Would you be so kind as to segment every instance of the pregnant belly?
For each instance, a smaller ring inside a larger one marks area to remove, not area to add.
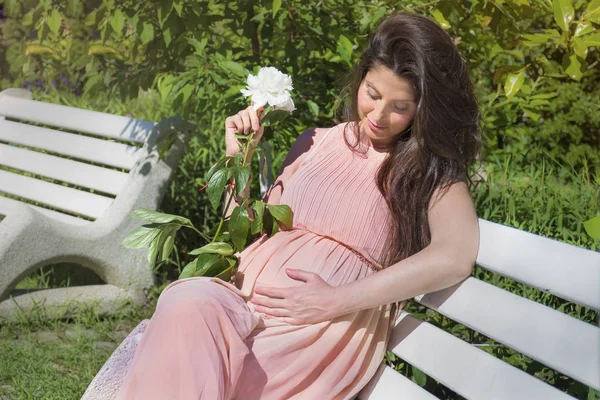
[[[315,273],[331,285],[336,286],[360,279],[373,273],[376,266],[356,251],[330,238],[305,230],[294,229],[287,231],[281,231],[269,239],[267,236],[262,237],[245,249],[239,254],[240,264],[236,278],[236,284],[244,293],[251,295],[256,284],[277,287],[290,287],[297,286],[303,283],[292,279],[285,273],[286,268],[300,269]]]

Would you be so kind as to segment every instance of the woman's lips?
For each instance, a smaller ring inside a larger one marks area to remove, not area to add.
[[[370,126],[373,130],[377,130],[379,131],[385,129],[384,127],[380,127],[380,126],[374,124],[367,118],[368,121]]]

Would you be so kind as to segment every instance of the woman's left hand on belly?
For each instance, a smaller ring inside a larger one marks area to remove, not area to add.
[[[331,320],[340,315],[339,300],[336,295],[336,287],[330,285],[317,274],[299,269],[285,269],[288,276],[292,279],[305,282],[298,286],[282,288],[263,286],[257,286],[254,291],[254,295],[250,300],[255,306],[256,311],[267,315],[267,318],[272,317],[292,325],[314,324],[320,322]]]

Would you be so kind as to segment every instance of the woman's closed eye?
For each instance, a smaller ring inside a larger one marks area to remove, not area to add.
[[[394,107],[397,112],[404,112],[408,111],[408,108],[402,108]],[[379,98],[374,96],[369,92],[367,90],[367,94],[371,99],[376,100],[380,99]]]

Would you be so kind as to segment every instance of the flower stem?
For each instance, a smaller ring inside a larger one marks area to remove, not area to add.
[[[217,238],[221,231],[223,223],[224,223],[225,215],[231,204],[232,199],[235,197],[235,189],[234,187],[223,212],[221,216],[217,230],[211,242],[215,242]],[[255,133],[253,130],[250,136],[245,145],[244,152],[244,156],[242,166],[246,164],[246,162],[250,147],[253,138]],[[246,181],[246,186],[248,183]]]

